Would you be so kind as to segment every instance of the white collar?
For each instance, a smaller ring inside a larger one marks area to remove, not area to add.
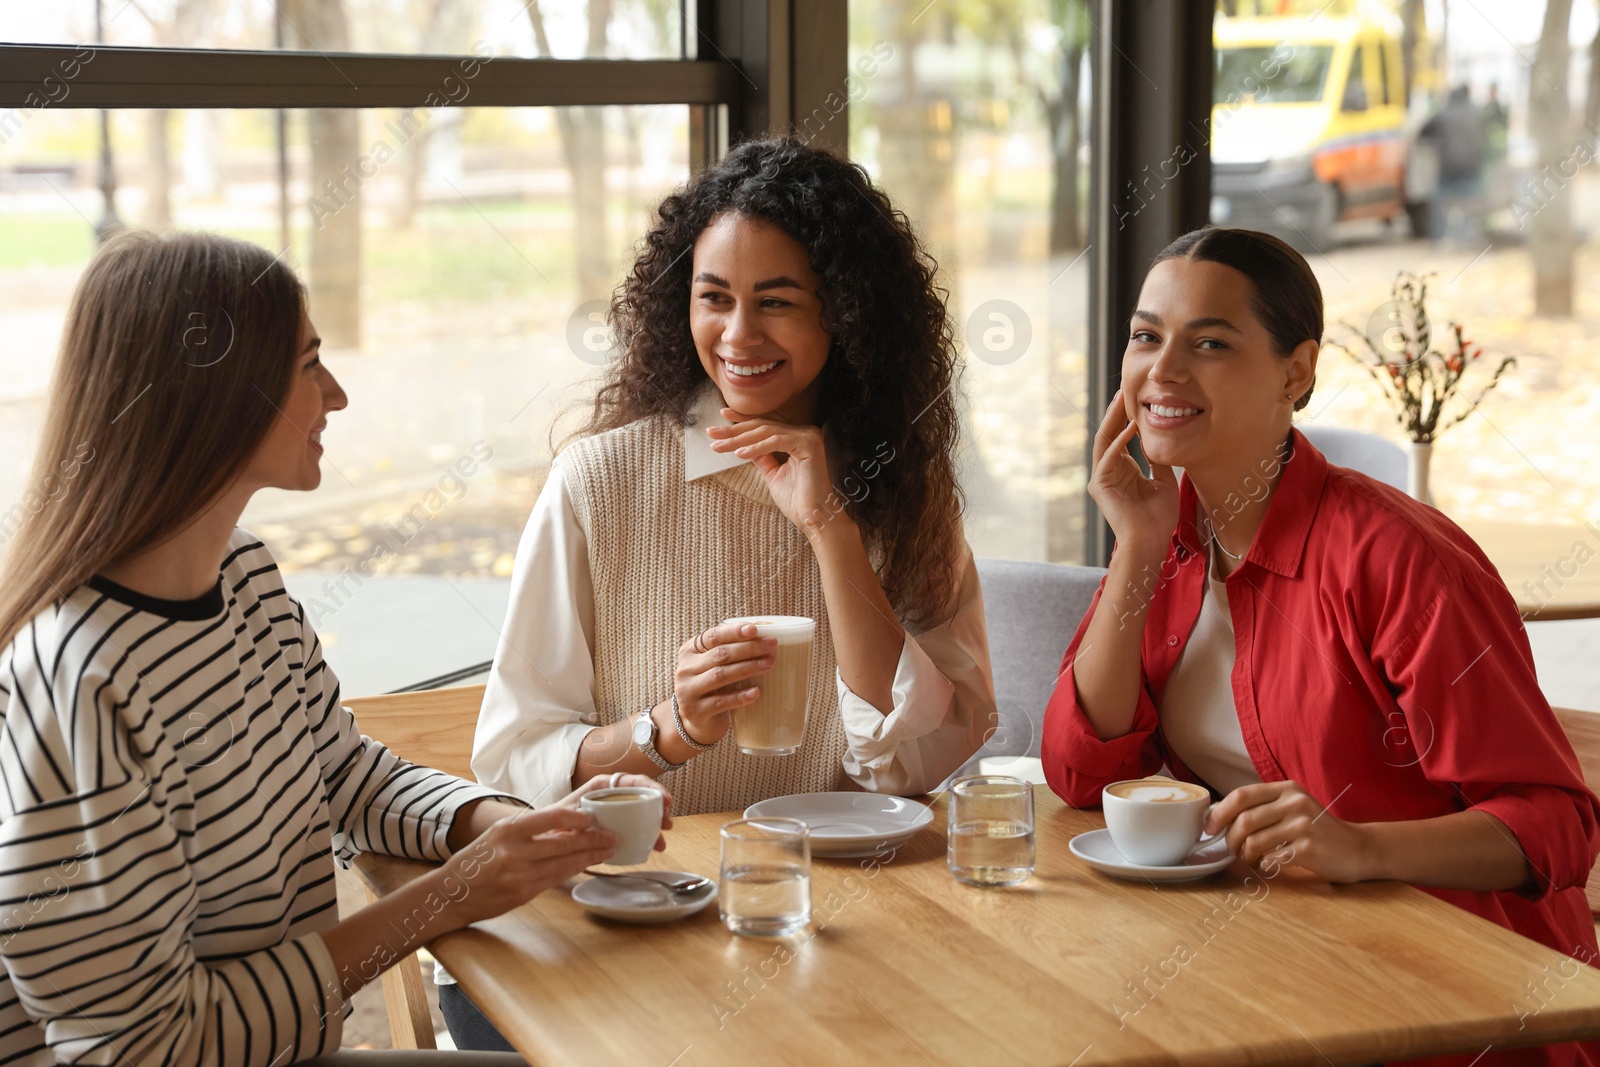
[[[715,453],[711,448],[711,440],[704,431],[705,427],[713,425],[734,425],[720,415],[720,410],[725,404],[720,391],[708,380],[696,396],[689,412],[689,422],[682,431],[684,454],[684,470],[685,482],[691,482],[750,462],[730,453]]]

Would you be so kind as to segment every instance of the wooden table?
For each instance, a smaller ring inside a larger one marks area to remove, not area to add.
[[[1462,523],[1464,529],[1481,547],[1495,565],[1513,595],[1525,621],[1551,621],[1600,617],[1600,522],[1582,526],[1534,525],[1487,522]]]
[[[630,927],[590,918],[564,891],[551,891],[503,917],[439,939],[431,948],[469,995],[536,1067],[744,1065],[1125,1065],[1352,1064],[1600,1036],[1600,972],[1402,884],[1333,886],[1291,870],[1266,880],[1239,866],[1200,883],[1160,886],[1123,882],[1097,874],[1068,853],[1069,837],[1104,824],[1098,812],[1072,810],[1042,788],[1037,795],[1037,874],[1014,889],[979,889],[958,884],[945,869],[942,800],[936,822],[881,867],[868,860],[814,860],[812,879],[814,922],[808,934],[784,941],[742,939],[725,932],[713,906],[694,918],[664,926]],[[716,875],[718,814],[680,818],[652,865]],[[427,869],[412,861],[364,855],[356,865],[380,893],[390,891]]]

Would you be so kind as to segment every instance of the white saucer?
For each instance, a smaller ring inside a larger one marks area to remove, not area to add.
[[[860,857],[886,854],[932,823],[934,817],[931,809],[920,803],[889,795],[853,792],[825,792],[785,796],[759,802],[744,810],[745,818],[776,817],[792,818],[805,822],[809,826],[812,855],[828,857]]]
[[[657,923],[670,921],[696,914],[717,898],[718,888],[715,880],[691,893],[674,893],[664,885],[655,886],[641,880],[592,877],[574,886],[571,892],[572,898],[592,913],[613,920],[632,923]],[[691,872],[662,872],[668,874],[687,874]]]
[[[1194,851],[1180,864],[1169,866],[1151,866],[1132,863],[1116,848],[1107,829],[1097,829],[1074,836],[1068,844],[1071,852],[1097,870],[1113,876],[1136,881],[1163,882],[1182,882],[1200,879],[1222,870],[1232,862],[1225,839],[1220,838]]]

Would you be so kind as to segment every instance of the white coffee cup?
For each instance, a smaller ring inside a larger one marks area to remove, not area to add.
[[[597,823],[618,836],[619,842],[614,855],[606,862],[611,865],[638,865],[646,862],[659,836],[663,814],[662,792],[645,787],[618,787],[595,790],[580,799],[580,809],[592,815]]]
[[[1202,839],[1203,824],[1211,806],[1209,793],[1204,787],[1159,776],[1115,782],[1102,790],[1102,803],[1106,824],[1114,845],[1132,863],[1148,866],[1171,866],[1179,864],[1200,844],[1213,842],[1220,834]]]

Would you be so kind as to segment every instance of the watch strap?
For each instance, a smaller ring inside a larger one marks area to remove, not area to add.
[[[649,736],[640,741],[635,734],[635,742],[637,746],[646,757],[659,768],[664,771],[675,769],[684,765],[669,762],[657,749],[654,743],[655,725],[650,716],[651,709],[647,707],[640,712],[637,718],[649,721],[650,727]]]

